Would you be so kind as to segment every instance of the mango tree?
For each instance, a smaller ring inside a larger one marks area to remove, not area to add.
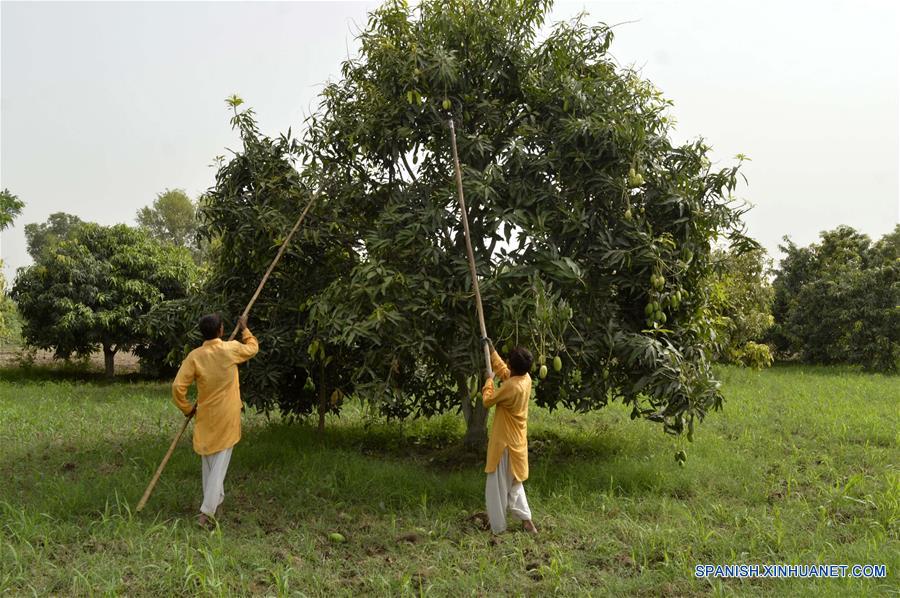
[[[776,323],[771,334],[772,341],[781,352],[798,355],[805,362],[826,364],[841,363],[855,364],[874,371],[893,372],[900,368],[900,274],[900,224],[894,230],[875,243],[866,235],[846,226],[821,233],[821,242],[799,247],[786,237],[781,249],[785,255],[776,271],[774,282],[774,315]]]
[[[154,319],[190,323],[192,333],[197,315],[216,310],[227,317],[239,314],[309,199],[315,192],[314,166],[300,172],[296,164],[301,154],[299,143],[288,134],[273,138],[260,134],[251,109],[241,109],[242,100],[234,96],[227,101],[233,112],[232,125],[240,134],[242,146],[229,160],[221,159],[215,185],[202,198],[199,209],[199,235],[208,245],[208,272],[201,291],[194,300],[160,308]],[[327,212],[328,196],[320,196],[289,245],[250,314],[251,328],[260,340],[260,356],[243,372],[243,399],[265,411],[275,408],[292,415],[307,415],[316,410],[321,428],[326,414],[339,409],[343,396],[352,389],[345,373],[353,359],[340,348],[331,346],[323,340],[308,315],[322,289],[351,269],[357,257],[350,249],[351,241],[341,236],[341,227],[321,215]],[[167,332],[176,348],[169,361],[178,360],[200,340],[174,328]],[[169,318],[179,313],[190,316]]]
[[[719,249],[715,250],[712,256],[716,269],[713,281],[711,295],[717,322],[714,357],[717,361],[739,364],[758,369],[771,365],[773,358],[771,350],[763,341],[773,324],[772,307],[774,292],[769,276],[771,269],[770,260],[762,247],[741,253]]]
[[[166,300],[185,297],[196,276],[196,268],[186,249],[160,245],[142,232],[124,225],[106,227],[91,223],[81,223],[70,237],[55,243],[52,251],[40,251],[33,266],[19,270],[12,293],[24,321],[22,336],[28,345],[54,351],[56,356],[66,358],[74,353],[89,354],[99,347],[104,351],[106,376],[114,376],[114,357],[118,351],[132,349],[145,341],[147,334],[142,318],[154,306]]]
[[[196,261],[200,263],[203,249],[197,246],[197,205],[187,194],[183,189],[168,189],[158,194],[152,205],[141,208],[136,214],[136,218],[139,228],[143,229],[153,238],[164,243],[168,242],[180,247],[188,247]]]
[[[15,304],[7,297],[6,281],[3,271],[3,262],[0,258],[0,341],[5,340],[13,334],[13,321],[15,317]],[[0,233],[11,226],[16,217],[20,214],[25,204],[7,189],[0,192]]]
[[[28,253],[35,261],[39,260],[44,252],[52,252],[56,244],[73,236],[84,222],[77,216],[63,212],[51,213],[45,223],[30,223],[25,225],[24,229]]]
[[[4,188],[0,193],[0,232],[11,226],[15,218],[19,216],[25,204],[16,195],[12,194],[9,190]]]
[[[469,214],[490,333],[498,346],[524,343],[538,355],[537,404],[590,411],[618,399],[632,406],[632,416],[660,421],[669,433],[692,432],[694,421],[722,404],[722,395],[710,369],[709,353],[715,332],[709,297],[711,243],[718,237],[744,249],[755,245],[743,235],[742,204],[733,200],[739,166],[713,171],[702,139],[681,146],[672,143],[668,100],[634,71],[621,67],[606,53],[614,36],[608,26],[578,20],[558,25],[538,41],[550,2],[443,2],[427,0],[411,8],[404,2],[389,2],[372,13],[360,39],[360,54],[342,64],[341,77],[324,88],[321,110],[308,120],[303,161],[329,201],[326,209],[350,244],[349,267],[316,297],[311,316],[325,342],[355,355],[350,376],[356,392],[379,403],[385,412],[399,416],[461,410],[468,424],[467,443],[476,447],[485,441],[485,413],[475,395],[480,365],[479,339],[452,176],[447,122],[455,119]]]

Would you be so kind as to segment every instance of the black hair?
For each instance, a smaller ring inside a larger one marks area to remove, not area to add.
[[[517,376],[521,376],[529,372],[531,368],[533,360],[532,354],[526,349],[522,347],[516,347],[510,351],[508,362],[512,375]]]
[[[219,337],[221,333],[222,323],[221,317],[217,314],[209,314],[201,317],[199,321],[199,328],[204,340],[211,340]]]

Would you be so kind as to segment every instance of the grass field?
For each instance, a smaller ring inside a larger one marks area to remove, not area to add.
[[[515,530],[494,541],[471,516],[484,508],[482,463],[447,450],[463,434],[459,417],[450,416],[400,425],[368,420],[358,408],[328,421],[328,432],[320,437],[311,426],[249,415],[229,472],[220,528],[204,532],[193,524],[200,497],[200,462],[183,439],[146,510],[136,515],[132,510],[181,420],[163,383],[75,381],[0,371],[0,592],[14,595],[106,595],[235,594],[306,595],[410,594],[766,595],[864,596],[898,594],[900,489],[900,380],[836,369],[781,367],[767,371],[721,370],[727,406],[700,426],[684,469],[674,466],[676,443],[651,423],[631,422],[621,405],[587,416],[531,410],[531,478],[525,486],[541,534],[535,538]],[[886,564],[885,579],[813,579],[697,580],[692,574],[697,563]],[[344,533],[347,543],[332,543],[330,532]]]

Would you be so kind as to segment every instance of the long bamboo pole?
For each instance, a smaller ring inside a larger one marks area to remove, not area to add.
[[[461,215],[464,230],[469,266],[475,297],[476,308],[482,340],[487,338],[487,334],[473,250],[464,196],[461,169],[458,156],[456,136],[454,122],[451,117],[449,123],[451,143]],[[482,342],[486,366],[487,378],[494,378],[491,365],[490,350],[487,344]]]
[[[261,280],[256,290],[241,315],[241,320],[247,317],[257,299],[275,267],[281,258],[293,236],[299,228],[319,193],[314,193],[296,222],[285,239]],[[196,411],[196,407],[185,419],[183,424],[170,446],[145,491],[136,508],[137,513],[141,511],[148,501],[162,473],[173,453],[180,439],[186,430],[189,423]],[[228,340],[234,340],[240,328],[240,319],[231,334]]]

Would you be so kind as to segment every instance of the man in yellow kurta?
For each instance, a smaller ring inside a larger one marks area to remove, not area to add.
[[[485,498],[492,531],[496,534],[501,533],[507,529],[506,510],[522,521],[525,531],[536,533],[523,485],[528,476],[527,421],[532,385],[532,380],[529,373],[532,363],[532,354],[524,348],[515,348],[510,353],[508,366],[491,347],[491,364],[494,374],[500,378],[502,385],[495,391],[493,379],[488,379],[482,389],[484,408],[496,407],[487,453]]]
[[[206,525],[224,499],[224,481],[234,445],[240,441],[242,402],[240,396],[238,365],[252,358],[258,351],[258,342],[247,327],[245,317],[238,322],[243,340],[226,342],[221,339],[225,331],[220,315],[212,314],[200,318],[199,327],[205,341],[202,346],[193,350],[183,362],[173,383],[173,400],[186,417],[196,412],[192,447],[202,458],[203,499],[199,521],[201,525]],[[192,405],[186,398],[188,388],[196,381],[198,391],[196,404]]]

